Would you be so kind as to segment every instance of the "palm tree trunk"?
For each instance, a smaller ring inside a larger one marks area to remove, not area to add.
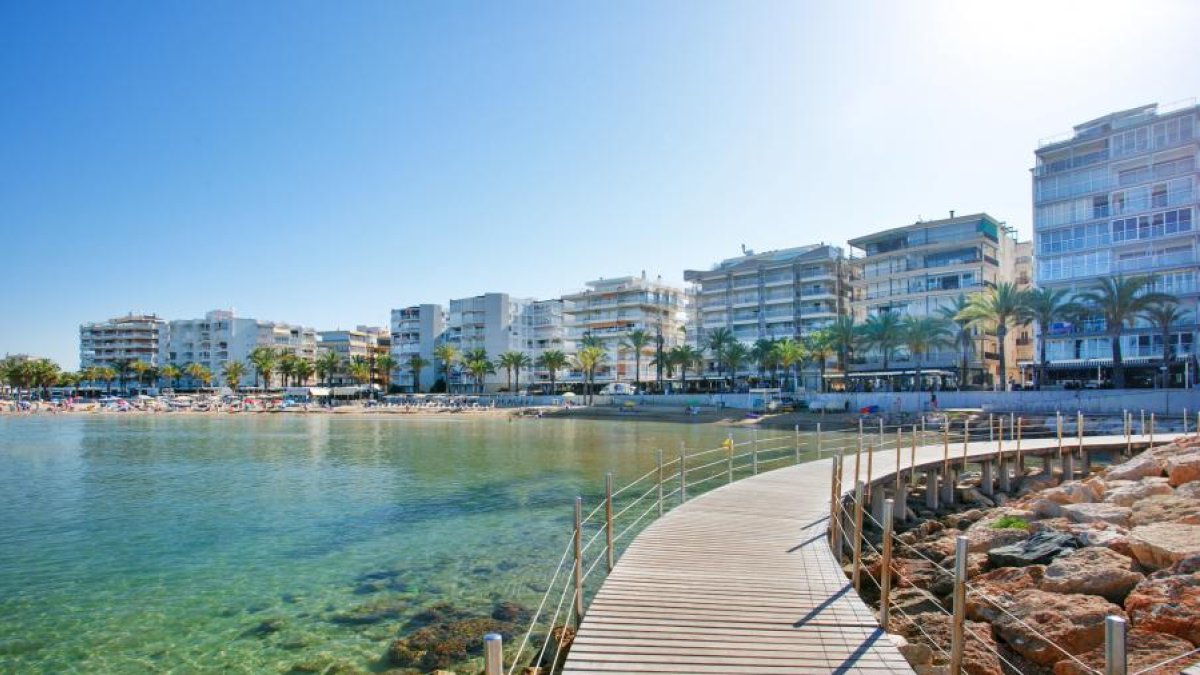
[[[1121,355],[1120,334],[1119,330],[1115,332],[1110,332],[1111,350],[1113,365],[1113,381],[1115,389],[1123,389],[1125,386],[1125,377],[1124,368]]]
[[[1038,378],[1036,385],[1037,390],[1041,390],[1046,377],[1046,343],[1047,331],[1044,329],[1039,332],[1039,355]]]
[[[1007,391],[1006,349],[1005,347],[1007,332],[1007,326],[1002,321],[997,329],[998,341],[999,369],[1000,391]]]
[[[1162,386],[1164,389],[1169,387],[1170,364],[1169,361],[1169,326],[1164,329],[1162,336],[1163,348],[1163,365]]]
[[[915,364],[915,387],[917,392],[924,392],[921,368],[921,362],[920,357],[917,357]]]
[[[640,351],[635,353],[635,376],[634,389],[636,390],[640,385]]]

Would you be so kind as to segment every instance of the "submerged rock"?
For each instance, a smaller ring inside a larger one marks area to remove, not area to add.
[[[286,623],[284,619],[280,618],[271,618],[262,621],[257,625],[243,632],[242,637],[255,637],[262,638],[280,631],[285,627]]]
[[[482,655],[483,647],[482,636],[488,633],[499,633],[507,640],[512,639],[515,625],[489,618],[476,618],[433,624],[417,630],[408,636],[392,641],[387,650],[387,659],[391,665],[402,668],[414,668],[426,671],[450,667]]]
[[[329,620],[334,623],[349,625],[366,625],[400,618],[409,608],[410,604],[408,600],[399,598],[385,598],[356,606],[346,611],[332,615]]]

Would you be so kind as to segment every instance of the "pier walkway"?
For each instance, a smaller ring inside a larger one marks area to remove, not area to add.
[[[826,537],[832,489],[832,458],[828,458],[757,475],[710,491],[679,506],[646,528],[629,546],[590,604],[569,652],[564,673],[723,673],[751,675],[821,673],[912,673],[910,666],[880,628],[871,609],[858,597],[832,554]],[[915,468],[917,475],[931,475],[944,468],[946,448],[940,443],[916,448],[887,449],[874,452],[872,483],[887,489],[894,485],[897,466],[906,475]],[[966,464],[992,463],[997,459],[998,443],[983,440],[964,445],[961,441],[949,449],[950,464],[958,470]],[[1057,439],[1026,439],[1021,448],[1025,458],[1040,456],[1058,460]],[[1124,436],[1084,437],[1085,450],[1123,450],[1129,442]],[[846,456],[842,494],[854,490],[854,457]],[[1004,441],[1002,467],[1009,468],[1015,458],[1016,442]],[[1135,449],[1147,446],[1148,438],[1134,435],[1131,444]],[[1157,434],[1154,443],[1171,441],[1180,434]],[[1076,438],[1063,441],[1066,449],[1076,448]],[[866,479],[866,456],[862,457],[861,478]]]

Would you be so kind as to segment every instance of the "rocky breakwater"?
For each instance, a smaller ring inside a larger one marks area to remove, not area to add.
[[[1200,440],[1188,439],[1151,449],[1079,480],[1059,481],[1060,476],[1032,472],[1016,482],[1012,497],[998,494],[992,499],[983,498],[968,479],[959,484],[960,496],[978,501],[930,514],[915,497],[908,505],[919,517],[899,528],[892,561],[891,634],[918,674],[948,671],[955,540],[960,534],[968,538],[965,671],[973,675],[998,675],[1012,672],[1061,675],[1103,671],[1105,618],[1114,615],[1128,619],[1127,654],[1131,673],[1183,656],[1148,673],[1177,673],[1200,658]],[[867,573],[878,580],[881,567],[879,558],[866,558]],[[877,603],[879,591],[868,581],[862,586],[865,599]]]

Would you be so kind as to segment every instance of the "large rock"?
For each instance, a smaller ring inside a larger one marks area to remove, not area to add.
[[[1187,522],[1200,516],[1200,500],[1171,494],[1149,497],[1134,504],[1132,508],[1131,522],[1134,526],[1170,522]]]
[[[1062,506],[1062,511],[1065,517],[1074,522],[1079,523],[1105,522],[1125,526],[1129,525],[1132,512],[1130,508],[1107,503],[1077,503]]]
[[[989,564],[994,568],[1007,567],[1019,567],[1028,565],[1047,564],[1059,555],[1078,548],[1078,543],[1072,535],[1049,531],[1041,531],[1018,543],[989,550],[988,555]]]
[[[1180,486],[1189,482],[1200,480],[1200,452],[1193,451],[1188,453],[1171,457],[1166,460],[1166,466],[1169,482],[1172,487]]]
[[[1200,556],[1196,556],[1153,575],[1136,586],[1125,601],[1125,606],[1134,627],[1172,634],[1200,647]]]
[[[1200,499],[1200,480],[1196,480],[1182,485],[1174,489],[1177,496],[1195,499]]]
[[[1146,669],[1162,662],[1189,652],[1193,649],[1190,643],[1173,635],[1131,628],[1126,634],[1126,652],[1128,672],[1143,675],[1174,675],[1188,665],[1200,661],[1200,656],[1173,662],[1167,666],[1152,670]],[[1084,666],[1071,659],[1064,659],[1054,665],[1053,675],[1093,675],[1097,672],[1104,672],[1105,662],[1105,651],[1103,645],[1077,656]]]
[[[997,645],[988,624],[968,620],[964,625],[964,633],[967,638],[964,643],[963,671],[970,675],[1002,675],[1001,663],[995,652]],[[932,662],[933,668],[925,672],[939,672],[938,666],[944,667],[948,659],[943,651],[950,644],[952,633],[952,617],[941,613],[934,615],[926,615],[920,618],[919,624],[906,624],[905,635],[913,643],[928,643],[932,641],[938,648],[933,655]]]
[[[1166,462],[1163,458],[1151,452],[1144,452],[1123,463],[1109,467],[1104,475],[1106,480],[1137,480],[1145,477],[1165,475]]]
[[[1058,593],[1097,595],[1116,603],[1122,603],[1131,590],[1146,577],[1133,569],[1133,562],[1130,558],[1103,547],[1089,547],[1057,557],[1046,569],[1040,586],[1042,590]]]
[[[1148,477],[1136,482],[1131,482],[1118,486],[1112,487],[1105,496],[1103,501],[1125,507],[1132,507],[1137,501],[1158,495],[1170,495],[1174,492],[1163,477]]]
[[[1039,493],[1039,497],[1064,505],[1098,501],[1099,497],[1091,487],[1077,481],[1072,481],[1053,488],[1043,490]]]
[[[1131,530],[1128,539],[1130,548],[1134,556],[1144,567],[1154,570],[1165,568],[1185,558],[1200,554],[1200,525],[1173,523],[1157,523],[1136,527]]]
[[[1063,505],[1057,502],[1047,499],[1037,497],[1030,500],[1027,505],[1029,509],[1039,518],[1058,518],[1063,516],[1062,509]]]
[[[982,574],[970,583],[974,592],[968,594],[965,608],[967,617],[980,621],[993,622],[1001,613],[1000,607],[1007,608],[1021,592],[1038,588],[1044,576],[1046,565],[1033,565],[1019,568],[1010,567],[998,569]]]
[[[922,589],[913,587],[904,587],[897,589],[893,589],[890,595],[891,605],[909,616],[916,616],[920,614],[931,614],[940,613],[943,608],[934,595]]]
[[[995,527],[1000,517],[989,517],[973,524],[967,528],[965,535],[968,539],[968,553],[981,553],[997,547],[1011,544],[1027,539],[1030,535],[1027,529],[1009,527],[1001,528]]]
[[[1063,650],[1074,655],[1082,654],[1104,643],[1104,623],[1107,616],[1125,616],[1121,608],[1098,596],[1084,595],[1063,595],[1037,590],[1026,590],[1016,597],[1009,609],[1009,614],[1001,614],[993,625],[1000,637],[1016,652],[1033,663],[1044,666],[1051,666],[1064,658]]]

